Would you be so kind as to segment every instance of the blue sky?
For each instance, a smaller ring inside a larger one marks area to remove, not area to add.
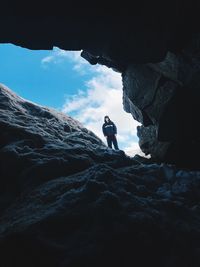
[[[72,116],[80,121],[83,125],[91,130],[101,138],[105,143],[105,138],[103,137],[101,128],[104,116],[108,114],[116,124],[118,129],[118,140],[120,148],[126,151],[127,154],[132,155],[140,152],[137,142],[136,130],[137,122],[133,120],[132,116],[123,110],[122,101],[122,86],[120,74],[110,69],[100,65],[92,66],[80,57],[80,51],[65,51],[55,47],[52,51],[46,51],[40,50],[34,51],[8,44],[0,44],[0,83],[4,84],[12,90],[22,97],[38,104],[54,108],[67,114]]]
[[[79,88],[83,88],[85,78],[73,70],[73,62],[69,60],[63,60],[61,64],[54,64],[54,67],[45,65],[41,63],[42,59],[49,56],[50,52],[51,51],[39,50],[34,51],[9,44],[0,45],[0,82],[4,84],[23,97],[39,104],[50,106],[58,109],[64,102],[63,96],[66,94],[73,94]],[[87,78],[91,77],[91,73],[88,73]]]

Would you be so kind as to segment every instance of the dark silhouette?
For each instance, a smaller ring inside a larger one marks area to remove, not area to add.
[[[112,143],[114,146],[115,150],[119,150],[116,136],[117,134],[117,128],[115,124],[110,120],[109,116],[105,116],[104,119],[104,123],[102,127],[102,130],[104,135],[107,139],[107,141],[108,147],[112,148]]]

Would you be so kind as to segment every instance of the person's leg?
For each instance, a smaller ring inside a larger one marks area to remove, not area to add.
[[[112,148],[112,140],[110,136],[109,137],[108,135],[107,140],[108,147]]]
[[[119,150],[117,140],[115,135],[114,135],[112,140],[113,142],[113,143],[115,150]]]

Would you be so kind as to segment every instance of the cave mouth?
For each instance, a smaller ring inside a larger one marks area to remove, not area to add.
[[[87,1],[78,7],[76,2],[71,2],[68,6],[68,15],[62,6],[48,6],[48,13],[41,13],[44,7],[35,5],[32,10],[26,6],[14,5],[8,7],[7,3],[3,4],[4,13],[0,19],[0,43],[10,43],[33,50],[50,50],[57,47],[66,51],[82,51],[81,55],[92,65],[104,65],[122,74],[123,92],[123,107],[126,112],[131,114],[134,119],[141,123],[137,132],[139,140],[139,145],[143,152],[157,162],[171,163],[183,167],[200,167],[200,161],[198,155],[200,148],[198,124],[199,105],[197,100],[200,99],[199,80],[200,67],[199,52],[200,48],[199,19],[199,4],[195,0],[183,4],[176,0],[172,8],[168,1],[158,3],[136,1],[133,6],[119,4],[111,7],[100,5],[90,5]],[[98,103],[92,107],[95,115],[98,109]],[[104,100],[109,97],[107,91],[104,96]],[[79,93],[84,95],[85,91],[80,89]],[[187,118],[191,126],[184,122]],[[126,126],[131,123],[124,123],[122,129]],[[94,80],[86,85],[91,86]],[[134,127],[129,127],[130,133]],[[98,120],[102,122],[102,115]],[[113,79],[107,80],[113,83]],[[20,75],[25,77],[24,72]],[[34,12],[35,7],[38,12]],[[57,84],[53,86],[57,89]],[[112,114],[116,114],[112,109]],[[55,101],[56,97],[51,100]]]
[[[10,44],[1,44],[0,49],[1,61],[0,65],[1,73],[1,82],[23,98],[40,105],[50,107],[67,114],[78,120],[87,128],[95,133],[102,141],[106,142],[101,129],[104,116],[109,115],[118,127],[118,141],[121,149],[125,151],[127,155],[132,156],[138,154],[145,156],[140,149],[138,143],[138,138],[136,132],[136,128],[139,123],[134,120],[131,115],[123,110],[122,103],[122,86],[121,75],[111,69],[101,65],[97,65],[93,66],[80,56],[81,51],[66,51],[54,46],[53,50],[31,50]]]

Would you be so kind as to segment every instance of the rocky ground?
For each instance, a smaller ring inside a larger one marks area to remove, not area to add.
[[[0,85],[0,212],[0,266],[5,267],[23,266],[36,267],[40,266],[59,267],[137,266],[172,267],[200,267],[200,172],[187,169],[181,169],[169,164],[159,163],[136,156],[132,158],[127,156],[121,151],[115,151],[108,149],[100,139],[73,119],[54,110],[36,105],[17,96],[5,86]]]

